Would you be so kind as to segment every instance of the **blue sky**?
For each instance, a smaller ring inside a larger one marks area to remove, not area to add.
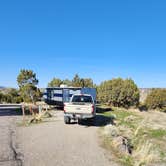
[[[98,85],[101,81],[118,77],[126,78],[130,77],[136,82],[139,87],[166,87],[166,1],[162,0],[111,0],[45,0],[6,0],[0,2],[0,85],[11,87],[17,87],[16,78],[21,68],[32,69],[37,75],[40,87],[46,87],[47,83],[54,77],[58,77],[63,79],[67,78],[71,79],[76,72],[82,77],[91,77]]]

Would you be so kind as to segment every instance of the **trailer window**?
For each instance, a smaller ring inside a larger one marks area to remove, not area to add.
[[[92,102],[92,97],[90,96],[74,96],[72,100],[72,102],[86,103],[92,103],[93,101]]]

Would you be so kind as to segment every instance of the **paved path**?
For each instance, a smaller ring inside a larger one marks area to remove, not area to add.
[[[94,127],[82,126],[77,124],[65,125],[63,121],[63,113],[58,111],[57,116],[54,122],[43,123],[37,125],[33,125],[29,127],[20,127],[18,133],[19,142],[21,142],[21,148],[24,155],[24,165],[27,166],[111,166],[117,165],[113,162],[108,160],[106,153],[106,151],[99,146],[98,136],[97,135],[98,127]]]
[[[15,119],[17,118],[16,113],[14,110],[2,109],[1,107],[0,112],[0,166],[21,166],[22,164],[21,160],[17,159],[19,158],[17,153],[15,141],[15,130],[16,132],[15,123]]]

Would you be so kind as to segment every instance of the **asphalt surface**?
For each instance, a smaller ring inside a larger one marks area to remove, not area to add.
[[[15,139],[16,137],[16,126],[15,121],[18,117],[18,113],[14,110],[16,109],[10,106],[10,109],[6,107],[7,108],[4,108],[0,107],[0,166],[22,166],[22,162],[20,158],[19,160],[19,156],[21,156],[21,153],[18,153],[16,146],[17,146],[16,143]]]
[[[100,146],[98,135],[98,126],[80,125],[74,123],[69,125],[65,125],[63,121],[63,111],[59,112],[55,112],[56,116],[54,120],[50,122],[38,124],[39,125],[33,125],[29,127],[20,127],[18,130],[18,139],[21,144],[21,150],[24,155],[24,160],[23,162],[25,166],[74,166],[72,165],[79,166],[116,166],[117,164],[110,160],[108,153]]]

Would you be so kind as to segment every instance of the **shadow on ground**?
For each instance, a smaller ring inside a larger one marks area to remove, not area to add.
[[[141,105],[137,108],[139,108],[139,111],[143,112],[147,112],[148,110],[147,106],[145,105]]]
[[[19,109],[10,109],[0,108],[0,116],[15,116],[22,115],[22,111]]]
[[[112,111],[111,107],[96,107],[96,112],[99,113],[107,112]]]
[[[80,121],[82,122],[79,124],[87,127],[95,126],[93,127],[100,127],[104,126],[108,124],[114,124],[114,117],[108,117],[103,115],[97,114],[99,115],[96,115],[95,119],[93,121],[87,120]]]

